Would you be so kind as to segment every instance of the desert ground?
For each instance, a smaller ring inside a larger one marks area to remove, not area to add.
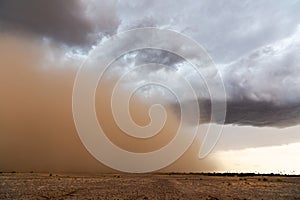
[[[255,175],[239,174],[234,175],[222,174],[179,174],[175,173],[163,174],[88,174],[33,173],[0,173],[0,199],[112,199],[117,200],[130,199],[180,199],[276,199],[300,199],[300,176]]]

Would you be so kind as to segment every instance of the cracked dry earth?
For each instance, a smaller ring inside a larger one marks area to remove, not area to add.
[[[54,174],[28,173],[2,173],[0,176],[0,199],[104,199],[127,200],[136,199],[180,199],[178,200],[187,199],[250,199],[300,199],[300,177],[274,177],[263,177],[259,176],[241,177],[211,176],[188,174],[106,174]]]

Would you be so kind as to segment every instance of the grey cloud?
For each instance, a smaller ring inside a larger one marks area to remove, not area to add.
[[[300,43],[299,30],[293,34],[285,38],[257,49],[229,64],[222,66],[218,66],[222,75],[227,94],[227,114],[225,124],[230,124],[259,126],[284,127],[298,125],[300,121],[300,92],[299,88],[300,80],[300,64],[299,66]],[[183,76],[189,77],[192,85],[199,94],[199,99],[206,99],[205,90],[205,84],[201,84],[199,77],[194,74],[193,70],[183,63],[181,59],[167,52],[151,50],[145,50],[137,52],[133,62],[137,65],[151,62],[165,64],[171,66],[180,67],[184,68],[181,72]],[[210,121],[211,117],[210,111],[211,107],[209,100],[199,100],[201,115],[200,123],[206,123]],[[150,77],[151,73],[157,69],[148,69],[139,75]],[[218,115],[215,115],[212,122],[221,123],[218,119]],[[152,73],[155,75],[154,79],[159,75],[164,76],[167,74]],[[174,103],[174,108],[179,114],[179,107]],[[187,102],[183,102],[183,106],[187,107],[191,103]],[[174,70],[166,72],[171,76]],[[222,103],[221,99],[217,104]],[[179,63],[183,65],[176,65]]]
[[[134,51],[128,54],[125,55],[131,57],[132,55],[132,58],[137,66],[149,63],[157,63],[163,65],[165,65],[165,69],[176,69],[176,63],[179,63],[183,61],[183,58],[170,52],[169,52],[162,50],[156,49],[152,49],[148,48],[150,49],[144,49],[136,51]],[[148,69],[151,71],[156,71],[153,69]],[[160,65],[159,69],[161,67]]]
[[[289,126],[297,123],[300,98],[299,92],[300,76],[299,60],[300,46],[299,31],[292,36],[300,22],[300,2],[296,0],[277,2],[266,0],[258,2],[248,1],[239,2],[235,1],[222,1],[214,2],[207,0],[196,2],[191,0],[185,1],[148,1],[103,1],[91,0],[87,1],[35,0],[22,1],[12,0],[0,0],[0,23],[2,30],[24,30],[48,37],[70,45],[82,45],[91,44],[99,35],[111,34],[133,28],[142,27],[160,27],[173,29],[186,34],[207,48],[217,64],[224,65],[221,70],[228,98],[228,110],[226,123],[262,126]],[[128,54],[129,62],[124,62],[125,66],[133,62],[137,65],[151,62],[177,67],[186,67],[181,63],[182,59],[168,52],[148,49]],[[204,91],[196,76],[184,68],[181,72],[190,77],[193,88]],[[147,41],[148,38],[130,38],[124,43],[107,50],[112,51],[135,43]],[[209,102],[201,101],[208,108],[203,108],[209,119]],[[149,75],[149,71],[145,70],[141,75]],[[174,48],[178,46],[179,41],[174,41]],[[277,45],[276,41],[283,42]],[[191,57],[195,56],[191,51]],[[153,71],[158,69],[149,69]]]
[[[244,100],[235,102],[231,101],[227,102],[227,108],[225,124],[249,125],[256,126],[264,126],[285,127],[292,126],[300,124],[300,103],[296,104],[284,105],[277,105],[271,102],[258,102],[250,100]],[[205,109],[209,108],[207,103]],[[203,105],[201,109],[204,109]],[[206,110],[207,114],[209,112]]]
[[[11,0],[0,0],[0,24],[2,28],[2,31],[8,30],[9,31],[25,31],[34,33],[51,38],[69,45],[83,45],[90,44],[95,41],[97,32],[100,31],[104,33],[111,33],[117,28],[118,24],[115,14],[112,10],[113,4],[107,5],[102,1],[98,2],[98,4],[103,3],[102,10],[97,10],[93,12],[106,12],[100,15],[104,19],[96,19],[87,14],[86,10],[90,9],[89,14],[93,13],[92,9],[97,5],[91,2],[84,4],[78,0],[69,1],[53,0],[50,1],[46,0],[29,0],[25,1]],[[109,17],[109,21],[105,18],[103,16]]]
[[[257,101],[247,99],[240,101],[227,101],[227,107],[226,116],[224,124],[229,124],[249,126],[266,127],[274,127],[281,128],[293,126],[300,124],[300,103],[287,105],[277,105],[271,102]],[[199,98],[198,102],[200,110],[200,115],[199,124],[210,123],[223,124],[223,121],[218,121],[218,112],[214,114],[214,116],[211,115],[211,100],[200,100]],[[178,118],[180,115],[180,108],[179,104],[175,103],[172,105],[175,113],[179,113]],[[190,101],[185,101],[181,106],[188,108],[191,103]],[[217,107],[219,103],[223,103],[218,101],[213,103]],[[186,122],[189,123],[189,121]]]
[[[300,103],[295,104],[283,105],[277,105],[271,102],[259,102],[248,100],[245,100],[237,102],[227,102],[227,114],[225,122],[227,124],[247,125],[258,126],[264,126],[285,127],[297,125],[300,123]]]
[[[224,82],[227,94],[227,110],[225,124],[231,124],[257,126],[286,127],[300,124],[300,90],[299,86],[300,82],[300,60],[298,55],[300,54],[300,43],[299,30],[292,35],[284,39],[257,49],[245,56],[230,64],[220,67]],[[205,98],[199,98],[199,104],[201,112],[201,116],[200,123],[206,123],[211,121],[217,123],[223,123],[218,120],[218,112],[215,116],[211,116],[211,101]],[[187,102],[183,102],[183,106],[187,106],[191,103]],[[175,110],[179,110],[178,106],[174,106]],[[217,106],[222,100],[216,103]]]
[[[295,27],[300,21],[300,16],[298,11],[300,8],[300,2],[296,0],[281,2],[277,2],[266,0],[257,2],[249,1],[212,1],[208,0],[200,1],[195,1],[189,0],[187,1],[151,1],[150,5],[148,1],[139,1],[121,2],[119,10],[119,14],[123,20],[120,29],[128,29],[134,24],[139,24],[138,27],[148,26],[150,21],[151,27],[155,21],[155,26],[168,28],[176,30],[186,34],[196,40],[205,47],[209,51],[216,62],[226,63],[234,60],[254,49],[285,37],[295,31]]]
[[[253,51],[248,55],[245,56],[230,64],[223,67],[222,72],[224,78],[224,82],[230,100],[239,101],[243,101],[243,99],[249,99],[253,101],[269,101],[278,104],[286,105],[300,102],[300,91],[299,87],[300,81],[300,61],[299,57],[300,51],[300,36],[299,38],[300,29],[291,36]]]

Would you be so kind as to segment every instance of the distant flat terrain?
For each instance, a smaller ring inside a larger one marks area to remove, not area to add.
[[[134,199],[206,199],[300,199],[300,177],[272,176],[234,176],[216,175],[190,174],[66,174],[32,173],[0,173],[0,199],[110,199],[120,200],[127,199],[129,200]]]

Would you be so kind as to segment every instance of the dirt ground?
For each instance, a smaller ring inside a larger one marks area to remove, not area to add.
[[[14,173],[0,173],[0,199],[110,199],[120,200],[123,199],[144,199],[213,199],[300,199],[300,177],[268,176],[215,176],[196,174],[70,174]]]

